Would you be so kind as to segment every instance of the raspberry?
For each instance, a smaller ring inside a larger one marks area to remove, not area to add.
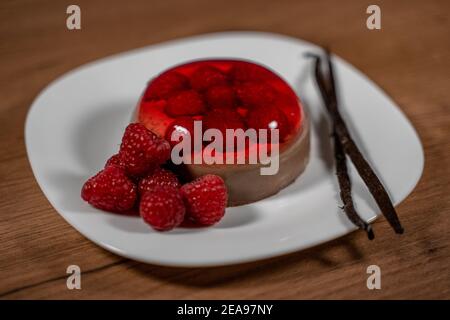
[[[144,96],[144,100],[159,99],[166,99],[175,93],[179,91],[184,90],[189,88],[189,81],[186,77],[181,74],[177,72],[167,72],[160,75],[150,82],[148,87]]]
[[[169,115],[173,117],[191,115],[197,115],[202,113],[206,111],[206,108],[201,96],[195,91],[191,90],[187,90],[178,93],[168,99],[167,104],[165,108],[165,112]]]
[[[235,104],[236,99],[234,91],[232,87],[223,85],[221,86],[216,86],[211,88],[207,90],[206,95],[206,100],[212,109],[218,108],[233,108]]]
[[[170,144],[166,141],[158,137],[153,133],[145,128],[142,124],[136,123],[132,123],[126,128],[119,151],[120,160],[125,164],[127,173],[133,176],[141,176],[145,174],[150,170],[158,165],[162,164],[170,158]]]
[[[273,87],[266,83],[262,82],[248,82],[236,86],[236,92],[238,97],[244,106],[252,108],[265,106],[272,104],[275,100],[277,96],[277,92]]]
[[[162,231],[168,231],[180,225],[184,219],[185,213],[185,207],[181,196],[177,188],[166,186],[156,186],[144,194],[141,200],[139,210],[140,214],[144,221],[154,228],[155,230]]]
[[[179,189],[181,186],[175,174],[168,170],[162,168],[158,168],[150,174],[143,178],[139,183],[138,189],[141,196],[148,191],[157,186],[167,186]]]
[[[191,85],[193,89],[201,91],[206,90],[214,86],[222,85],[226,85],[228,81],[226,75],[222,73],[219,69],[208,65],[206,66],[201,66],[192,74],[191,79]]]
[[[283,142],[290,132],[289,128],[289,124],[287,118],[284,113],[274,106],[267,106],[261,109],[251,109],[247,115],[247,124],[249,128],[260,129],[279,129],[279,141]],[[267,137],[270,143],[270,134],[269,131]]]
[[[204,129],[211,129],[213,128],[218,129],[222,132],[224,139],[226,134],[226,129],[241,129],[245,130],[245,124],[238,112],[233,110],[223,109],[219,109],[217,110],[213,110],[208,113],[203,119]]]
[[[126,168],[126,167],[125,163],[121,161],[120,156],[119,154],[114,154],[116,155],[111,156],[107,161],[105,165],[105,168],[109,166],[115,166],[121,168],[125,170]]]
[[[137,196],[137,189],[133,182],[127,177],[124,170],[115,166],[108,166],[97,174],[86,181],[82,188],[81,193],[81,198],[93,206],[99,209],[114,212],[124,212],[130,210],[134,206]]]
[[[165,134],[165,139],[173,146],[177,144],[178,144],[189,132],[191,139],[192,144],[194,140],[194,121],[195,120],[190,117],[179,117],[174,120],[168,127]],[[179,140],[172,141],[172,132],[177,131],[183,138]]]
[[[232,68],[230,72],[230,76],[233,80],[235,82],[261,81],[270,80],[274,78],[273,74],[268,70],[260,66],[253,64],[238,62],[236,62]]]
[[[219,176],[213,175],[206,175],[182,186],[180,190],[186,207],[186,214],[189,219],[198,224],[206,226],[212,225],[221,220],[225,212],[228,197],[226,187],[224,181]]]
[[[247,130],[244,122],[240,115],[237,111],[228,109],[219,109],[210,111],[203,119],[204,130],[213,128],[221,131],[223,139],[222,149],[221,152],[229,151],[233,151],[236,147],[237,143],[237,138],[234,139],[234,146],[227,146],[226,141],[226,129],[240,129]]]

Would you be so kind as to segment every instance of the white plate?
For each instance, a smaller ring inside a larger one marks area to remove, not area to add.
[[[340,205],[324,108],[315,87],[312,75],[312,61],[303,57],[303,53],[310,51],[318,52],[317,47],[304,41],[275,34],[248,32],[231,32],[210,34],[158,44],[106,58],[80,67],[64,75],[52,83],[37,97],[29,111],[25,131],[27,152],[35,176],[42,190],[57,212],[82,234],[99,245],[119,255],[149,263],[177,266],[207,266],[240,263],[279,255],[307,248],[347,234],[355,229],[338,207]],[[96,210],[81,200],[80,189],[86,179],[101,169],[106,159],[117,151],[121,136],[140,95],[149,79],[168,67],[194,59],[212,57],[249,59],[268,66],[280,74],[292,85],[304,102],[313,122],[311,159],[306,171],[297,181],[273,197],[248,205],[228,209],[225,218],[215,227],[200,229],[178,229],[165,233],[154,232],[139,217],[128,217]],[[421,144],[413,127],[392,100],[364,75],[337,56],[335,60],[343,112],[358,144],[385,184],[396,205],[411,192],[421,176],[424,159]],[[378,210],[352,166],[351,173],[357,210],[368,220],[374,220]]]

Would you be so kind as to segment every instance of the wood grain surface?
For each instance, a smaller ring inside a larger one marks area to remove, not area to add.
[[[450,299],[450,75],[450,1],[276,1],[212,0],[190,1],[76,1],[82,12],[82,30],[70,31],[65,27],[66,9],[71,1],[6,1],[0,1],[0,293],[1,299],[48,299],[135,298],[139,299],[180,298],[194,299],[269,298],[296,299],[301,298],[416,299]],[[403,236],[395,235],[382,217],[375,224],[376,240],[369,243],[364,232],[357,232],[320,246],[286,256],[236,266],[201,269],[170,268],[142,264],[111,254],[88,241],[58,215],[41,192],[31,172],[24,145],[24,122],[29,106],[38,93],[55,78],[75,67],[108,55],[176,38],[197,34],[227,30],[257,30],[281,33],[331,47],[333,51],[360,69],[383,88],[400,106],[418,131],[425,150],[425,168],[421,180],[411,195],[397,207],[406,232]],[[366,6],[377,3],[382,9],[382,30],[370,32],[366,27]],[[82,272],[82,290],[67,290],[66,285],[66,267],[71,264],[80,265]],[[382,290],[368,290],[366,286],[366,267],[371,264],[380,265],[382,272]]]

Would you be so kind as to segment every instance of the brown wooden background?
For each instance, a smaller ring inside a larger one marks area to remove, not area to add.
[[[76,1],[82,9],[82,31],[68,31],[65,26],[66,8],[72,1],[30,1],[0,1],[0,273],[0,299],[27,298],[226,298],[450,298],[450,138],[450,59],[450,1],[277,1],[213,0],[191,1]],[[426,162],[423,177],[413,193],[397,208],[407,233],[401,237],[394,235],[383,218],[374,223],[378,239],[368,243],[364,233],[358,232],[315,248],[281,257],[243,265],[205,269],[167,268],[137,263],[106,252],[84,238],[61,218],[50,205],[39,189],[32,175],[24,147],[24,122],[27,111],[35,96],[53,79],[74,67],[107,55],[175,38],[196,34],[226,30],[258,30],[276,32],[298,37],[320,44],[328,44],[339,55],[362,70],[385,89],[401,107],[417,129],[425,148]],[[382,11],[382,31],[370,31],[365,28],[366,9],[369,4],[380,4]],[[78,264],[82,270],[82,290],[67,291],[65,269],[70,264]],[[366,288],[366,266],[376,264],[382,268],[382,290],[370,291]]]

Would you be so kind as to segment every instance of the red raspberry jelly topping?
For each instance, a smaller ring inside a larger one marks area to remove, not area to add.
[[[279,129],[280,143],[285,143],[292,139],[301,127],[302,113],[301,103],[292,89],[280,76],[260,65],[250,62],[234,60],[204,60],[191,62],[171,68],[158,76],[150,82],[143,95],[138,107],[138,121],[161,137],[170,138],[173,130],[193,133],[193,120],[202,120],[203,130],[214,128],[223,132],[227,129],[233,129],[240,128],[244,130],[249,128],[258,129]]]

